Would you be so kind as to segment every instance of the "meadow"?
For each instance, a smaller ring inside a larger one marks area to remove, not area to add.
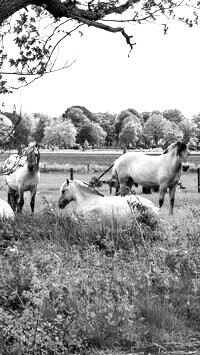
[[[24,213],[11,222],[0,223],[0,355],[13,354],[17,355],[28,354],[40,355],[47,354],[123,355],[128,354],[140,355],[155,354],[170,355],[191,354],[196,355],[200,353],[200,220],[199,202],[200,195],[197,191],[197,173],[182,173],[182,181],[186,189],[177,188],[174,215],[169,215],[169,201],[167,196],[162,210],[158,218],[147,213],[132,211],[133,218],[122,226],[116,221],[109,223],[84,224],[80,221],[72,222],[66,210],[58,211],[57,204],[60,186],[70,171],[42,173],[37,195],[35,215],[30,214],[28,193],[26,196]],[[74,172],[74,178],[89,182],[93,175],[100,176],[102,168],[89,173],[83,173],[78,170]],[[158,205],[158,193],[144,195]],[[0,197],[6,199],[6,185],[0,191]],[[107,184],[99,189],[105,194],[109,193]],[[0,177],[0,186],[3,186],[3,178]],[[103,179],[110,178],[110,171]],[[140,187],[135,191],[142,192]]]
[[[61,185],[65,180],[66,178],[70,178],[70,172],[64,172],[59,172],[41,173],[41,178],[40,183],[38,187],[38,192],[36,196],[36,201],[35,212],[39,212],[43,208],[44,196],[47,202],[56,204],[59,197],[59,190]],[[176,195],[175,204],[177,208],[181,207],[183,201],[187,201],[187,197],[192,200],[193,204],[198,205],[199,203],[200,194],[197,193],[198,189],[197,174],[196,172],[192,173],[183,173],[181,180],[186,187],[186,189],[181,191],[178,186]],[[101,168],[99,172],[83,173],[78,171],[74,171],[74,179],[76,179],[89,182],[92,176],[99,177],[102,173]],[[0,176],[0,187],[2,187],[0,190],[0,198],[7,200],[7,188],[4,184],[4,180],[3,176]],[[143,195],[151,200],[158,205],[158,193],[154,193],[149,195]],[[109,195],[109,188],[107,184],[103,184],[99,191],[106,195]],[[28,212],[29,208],[29,204],[30,200],[28,191],[25,195],[25,208]],[[101,179],[106,181],[111,178],[111,169]],[[169,205],[168,193],[166,195],[165,200],[165,204],[164,208]],[[139,187],[134,189],[137,193],[142,194],[142,189],[140,185]],[[115,192],[113,188],[113,195]]]

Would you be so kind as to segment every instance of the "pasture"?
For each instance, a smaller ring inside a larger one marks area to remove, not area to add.
[[[43,208],[44,196],[48,203],[52,203],[50,202],[56,203],[59,197],[59,191],[61,184],[65,181],[66,177],[70,178],[70,173],[57,172],[55,173],[41,173],[41,179],[38,188],[38,192],[36,196],[36,200],[35,213],[39,212]],[[179,209],[188,204],[191,205],[191,201],[195,206],[199,205],[200,196],[197,192],[197,173],[189,173],[182,173],[181,180],[186,187],[186,190],[181,190],[178,186],[177,188],[175,200],[175,209],[178,208]],[[102,173],[86,173],[74,172],[74,179],[76,179],[84,181],[89,182],[92,176],[98,176]],[[141,186],[140,186],[134,190],[139,194],[141,194],[154,202],[158,207],[158,194],[154,193],[147,195],[142,194],[142,190]],[[0,198],[7,200],[7,186],[4,185],[4,180],[3,176],[0,176],[0,187],[3,186],[0,190]],[[109,188],[107,184],[103,184],[99,191],[106,195],[109,195]],[[166,194],[165,202],[162,210],[168,213],[167,209],[169,206],[169,201],[168,194]],[[29,204],[30,197],[28,192],[25,192],[25,209],[30,208],[26,205]],[[103,176],[102,180],[108,180],[112,176],[110,171]],[[115,193],[115,189],[113,189],[113,194]]]
[[[198,355],[200,350],[200,214],[199,207],[200,195],[197,191],[197,174],[189,172],[182,174],[182,182],[186,186],[185,190],[176,189],[174,216],[169,215],[169,199],[166,194],[165,202],[158,220],[141,215],[133,215],[131,227],[123,228],[115,222],[101,226],[74,224],[66,214],[67,209],[58,212],[57,205],[60,187],[70,172],[41,173],[41,179],[36,197],[35,216],[30,215],[29,194],[25,193],[25,211],[12,222],[1,223],[0,236],[0,353],[5,354],[46,354],[50,355],[69,354],[112,355],[139,354],[162,355],[189,354]],[[74,171],[74,178],[88,182],[93,175],[100,176],[100,172],[81,173]],[[143,196],[151,199],[158,207],[158,192]],[[0,191],[0,198],[7,199],[6,185]],[[108,186],[104,184],[99,190],[105,194],[109,194]],[[107,180],[110,176],[110,171],[102,179]],[[3,186],[3,177],[0,176],[0,186]],[[140,187],[135,189],[138,193],[142,192]]]

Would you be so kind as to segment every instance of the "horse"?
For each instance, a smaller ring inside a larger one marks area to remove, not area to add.
[[[138,184],[148,188],[159,187],[159,207],[161,208],[164,202],[165,194],[169,187],[170,213],[173,214],[175,195],[176,187],[180,179],[181,171],[187,171],[189,167],[187,161],[189,153],[187,146],[184,142],[178,141],[171,144],[162,155],[156,156],[147,155],[141,152],[128,152],[118,158],[114,163],[112,171],[112,178],[117,179],[119,186],[124,185],[131,189],[133,185],[138,186]]]
[[[77,217],[85,219],[89,217],[111,218],[116,217],[117,219],[121,218],[126,219],[131,217],[131,207],[139,207],[143,206],[144,208],[148,209],[150,213],[157,215],[159,209],[149,200],[141,196],[131,195],[123,197],[119,196],[105,196],[95,189],[90,187],[88,183],[77,180],[69,180],[68,177],[61,186],[60,189],[60,196],[58,202],[58,207],[63,210],[67,205],[73,201],[75,202],[74,210],[73,214]]]
[[[1,199],[0,200],[0,220],[3,221],[7,219],[14,219],[15,215],[11,207],[5,200]]]
[[[16,154],[11,155],[4,163],[3,168],[3,173],[5,176],[5,182],[8,186],[8,202],[14,211],[21,212],[24,204],[24,191],[30,191],[31,195],[30,205],[32,213],[34,213],[35,202],[35,198],[38,184],[40,180],[40,173],[39,168],[40,154],[37,142],[31,142],[28,146],[24,151],[22,158]]]

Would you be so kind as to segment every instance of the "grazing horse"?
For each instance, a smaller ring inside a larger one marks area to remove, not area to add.
[[[87,183],[77,180],[71,180],[67,179],[62,185],[60,189],[61,194],[58,203],[59,208],[63,209],[68,204],[73,201],[75,202],[74,211],[75,216],[78,216],[83,218],[95,216],[101,217],[111,218],[116,217],[126,219],[131,217],[131,211],[130,206],[137,207],[141,207],[141,205],[147,208],[151,213],[158,214],[158,210],[153,203],[149,200],[143,197],[134,195],[124,196],[125,197],[117,196],[105,196],[103,195],[95,189],[91,188]]]
[[[32,213],[34,212],[35,202],[35,198],[40,177],[39,167],[40,155],[37,143],[32,141],[25,150],[21,158],[16,154],[10,156],[4,163],[3,169],[3,173],[5,176],[5,181],[8,186],[8,202],[14,211],[21,212],[24,204],[24,191],[30,191],[31,195],[31,199],[30,204]]]
[[[118,158],[113,165],[112,178],[117,178],[119,185],[126,185],[130,190],[135,183],[136,187],[138,184],[148,188],[159,186],[159,207],[161,208],[164,202],[164,198],[168,187],[169,188],[170,208],[170,213],[173,214],[174,200],[177,183],[179,182],[181,174],[181,170],[186,171],[188,170],[189,166],[187,162],[189,152],[185,143],[178,141],[169,146],[164,155],[155,156],[147,155],[140,152],[128,152]]]

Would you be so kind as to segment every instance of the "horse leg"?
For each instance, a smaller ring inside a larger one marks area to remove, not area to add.
[[[24,203],[24,193],[23,189],[20,189],[19,194],[19,201],[17,205],[17,212],[22,212],[22,210]]]
[[[115,185],[116,191],[115,190],[115,195],[119,195],[118,194],[120,188],[120,184],[118,180],[117,180]],[[112,194],[112,191],[111,192]]]
[[[7,200],[8,204],[12,207],[11,200],[11,196],[9,191],[8,190]]]
[[[18,192],[10,188],[8,191],[8,193],[7,200],[9,204],[15,213],[16,210],[16,206],[18,201],[19,196]]]
[[[170,214],[173,214],[173,212],[175,197],[176,185],[173,185],[175,186],[169,188],[169,192],[170,206]]]
[[[161,208],[164,202],[165,194],[167,190],[166,188],[160,187],[159,192],[159,207]]]
[[[34,213],[35,203],[35,198],[37,190],[34,190],[31,194],[31,198],[30,205],[32,213]]]

